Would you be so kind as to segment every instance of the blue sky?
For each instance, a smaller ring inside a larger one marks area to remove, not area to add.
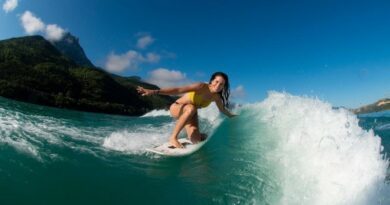
[[[58,39],[65,30],[78,37],[87,55],[94,64],[111,72],[125,76],[137,75],[148,81],[164,86],[175,86],[197,81],[208,81],[209,76],[216,71],[224,71],[229,75],[234,96],[234,101],[251,103],[261,101],[266,97],[269,90],[284,91],[296,95],[315,96],[336,106],[357,107],[390,96],[390,2],[386,1],[246,1],[199,0],[195,1],[185,1],[141,0],[137,1],[57,0],[3,0],[0,15],[0,39],[38,34],[52,40]]]

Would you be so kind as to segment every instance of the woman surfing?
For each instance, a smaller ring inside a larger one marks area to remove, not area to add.
[[[169,142],[174,148],[183,148],[183,145],[178,140],[178,135],[183,128],[185,128],[189,139],[194,143],[197,143],[204,140],[207,137],[199,132],[197,109],[203,108],[209,106],[211,102],[215,102],[220,111],[229,117],[237,116],[231,113],[227,108],[229,105],[229,101],[230,89],[228,76],[222,72],[216,72],[211,77],[209,83],[196,83],[179,87],[163,88],[156,90],[146,89],[139,86],[137,89],[138,93],[144,96],[154,95],[158,94],[165,95],[173,95],[184,94],[170,106],[170,113],[177,121],[174,130],[170,137]]]

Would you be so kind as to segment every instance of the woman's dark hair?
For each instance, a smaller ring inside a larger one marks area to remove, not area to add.
[[[223,102],[224,107],[227,108],[229,107],[229,104],[230,88],[228,76],[225,73],[221,72],[216,72],[214,73],[213,73],[210,79],[209,83],[210,83],[218,76],[222,76],[220,77],[224,78],[225,82],[224,88],[219,93],[220,96]]]

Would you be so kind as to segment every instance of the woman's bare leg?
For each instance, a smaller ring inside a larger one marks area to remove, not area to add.
[[[178,135],[183,128],[187,123],[194,115],[197,111],[196,107],[192,104],[188,104],[180,106],[177,103],[177,106],[173,105],[171,106],[170,110],[173,117],[179,116],[172,134],[169,140],[170,144],[177,148],[183,148],[183,147],[177,139]],[[180,110],[184,111],[180,115]]]
[[[196,112],[193,116],[185,126],[185,127],[187,134],[189,140],[194,143],[198,143],[198,142],[202,141],[202,135],[199,131],[199,129],[198,116]]]

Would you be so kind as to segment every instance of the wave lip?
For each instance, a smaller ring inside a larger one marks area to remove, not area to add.
[[[366,131],[359,127],[357,116],[344,109],[332,109],[331,105],[316,99],[294,96],[286,93],[270,92],[268,98],[257,106],[264,114],[261,119],[261,123],[265,123],[271,131],[269,137],[275,139],[275,148],[267,153],[276,165],[277,178],[280,183],[282,195],[280,204],[381,204],[379,199],[384,197],[378,195],[383,186],[389,164],[381,153],[382,149],[380,137],[374,135],[372,130]]]

